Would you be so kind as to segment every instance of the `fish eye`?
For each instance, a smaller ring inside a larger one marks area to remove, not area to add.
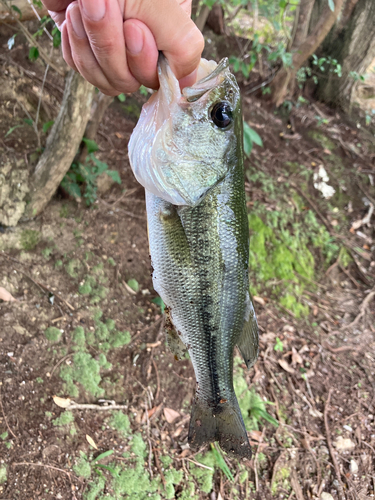
[[[215,104],[211,110],[211,116],[212,120],[217,127],[222,128],[226,128],[232,123],[233,119],[233,114],[231,105],[227,102],[223,101],[224,102],[219,102]]]

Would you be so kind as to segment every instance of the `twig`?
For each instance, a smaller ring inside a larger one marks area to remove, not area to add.
[[[69,479],[71,480],[72,473],[63,469],[55,467],[50,465],[39,463],[19,462],[21,463],[15,463],[11,465],[16,466],[23,466],[21,465],[36,466],[43,467],[55,470],[63,473],[67,475],[68,475]],[[73,475],[73,476],[76,480],[80,481],[80,479],[76,476]]]
[[[42,20],[33,3],[31,0],[28,0],[28,2],[35,15],[40,22],[42,21]],[[46,34],[50,40],[51,41],[53,41],[53,37],[50,32],[49,32],[45,26],[44,25],[43,30]]]
[[[4,419],[4,420],[9,431],[13,436],[16,440],[18,443],[18,439],[17,437],[12,430],[9,425],[5,413],[2,401],[1,390],[1,385],[0,388],[0,404],[2,412]]]
[[[354,346],[344,346],[336,348],[334,348],[327,342],[323,341],[322,343],[323,347],[327,348],[330,352],[334,353],[338,353],[348,351],[354,351],[359,350],[359,346],[358,348]]]
[[[353,322],[350,323],[350,324],[343,327],[342,330],[345,330],[352,327],[356,325],[365,314],[367,308],[373,297],[375,297],[375,290],[372,290],[367,296],[362,303],[360,307],[360,312],[356,317]]]
[[[340,493],[343,499],[345,498],[344,491],[344,486],[341,479],[341,475],[340,471],[333,448],[330,435],[330,431],[328,421],[328,413],[329,405],[331,397],[333,390],[334,389],[330,388],[324,410],[324,422],[325,426],[327,443],[329,450],[333,463],[335,470],[336,475],[338,480]]]
[[[326,227],[329,232],[330,234],[332,230],[332,229],[328,221],[321,213],[315,204],[294,182],[291,182],[292,187],[304,198],[313,209]]]
[[[186,457],[181,458],[175,457],[173,458],[176,460],[181,461],[185,461],[185,460],[190,462],[199,467],[212,471],[214,470],[213,468],[206,465],[198,462]]]
[[[157,390],[154,399],[156,405],[160,392],[160,380],[158,371],[156,363],[154,359],[152,359],[152,363],[155,371],[157,382]]]
[[[54,367],[51,373],[50,377],[54,376],[53,375],[53,374],[60,364],[74,354],[72,353],[71,353],[67,355],[62,358]],[[59,317],[58,319],[60,319]]]
[[[114,404],[103,405],[93,404],[81,404],[73,402],[71,402],[69,406],[64,409],[69,410],[95,410],[99,411],[116,410],[128,409],[128,406],[114,403]]]
[[[44,75],[41,88],[40,90],[40,94],[38,102],[37,110],[36,114],[35,123],[36,129],[38,129],[39,116],[43,93],[46,80],[49,68],[49,64],[47,64],[46,67],[44,74]]]
[[[257,468],[257,461],[260,449],[260,447],[263,441],[265,431],[265,427],[263,427],[262,434],[262,435],[259,441],[256,453],[254,459],[254,466],[255,480],[255,484],[256,492],[257,492],[259,488],[259,484]]]

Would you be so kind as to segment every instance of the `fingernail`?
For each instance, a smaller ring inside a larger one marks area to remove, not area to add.
[[[80,10],[78,5],[71,7],[68,11],[69,19],[70,19],[73,30],[77,36],[77,37],[82,38],[86,38],[86,32],[83,25]]]
[[[195,84],[197,79],[197,69],[193,71],[193,72],[179,80],[180,89],[182,90],[186,87],[191,86]]]
[[[85,15],[93,21],[99,21],[104,17],[106,9],[106,0],[80,0],[80,5],[81,5]]]
[[[125,41],[126,47],[128,51],[131,55],[138,55],[142,51],[144,43],[143,31],[134,23],[127,23],[125,33]]]

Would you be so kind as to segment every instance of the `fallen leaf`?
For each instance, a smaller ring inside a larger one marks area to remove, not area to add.
[[[172,423],[178,418],[180,417],[180,414],[176,411],[172,409],[168,408],[164,408],[164,415],[167,422],[171,424]]]
[[[299,353],[297,351],[293,346],[292,349],[292,365],[295,366],[295,364],[303,364],[303,360]]]
[[[260,340],[265,343],[269,342],[273,342],[275,340],[276,336],[276,334],[272,332],[268,332],[268,333],[263,334],[260,336]]]
[[[325,154],[330,155],[333,153],[328,149],[325,148],[323,151]]]
[[[266,304],[265,300],[261,297],[257,296],[253,296],[253,300],[263,306],[267,305]]]
[[[62,398],[57,396],[53,396],[54,403],[58,406],[62,408],[67,408],[69,407],[71,403],[71,399],[69,398]]]
[[[262,442],[263,438],[263,434],[261,431],[255,430],[253,430],[248,432],[249,437],[254,440],[260,442]]]
[[[295,370],[290,366],[286,360],[281,359],[280,361],[279,359],[279,365],[287,372],[293,374],[295,373]]]
[[[98,450],[98,448],[94,440],[87,434],[86,433],[86,438],[88,442],[91,446],[97,450]]]
[[[125,137],[121,134],[122,133],[117,132],[115,134],[117,138],[121,139]]]
[[[1,287],[0,288],[0,300],[2,300],[6,302],[12,302],[17,300],[5,289]]]

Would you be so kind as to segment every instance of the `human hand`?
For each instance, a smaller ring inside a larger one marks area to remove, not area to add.
[[[141,84],[151,88],[158,88],[157,63],[159,50],[163,51],[182,88],[195,83],[195,71],[199,63],[204,44],[203,36],[190,18],[191,0],[42,0],[62,33],[62,48],[64,58],[69,65],[105,94],[114,96],[123,93],[135,92]]]

